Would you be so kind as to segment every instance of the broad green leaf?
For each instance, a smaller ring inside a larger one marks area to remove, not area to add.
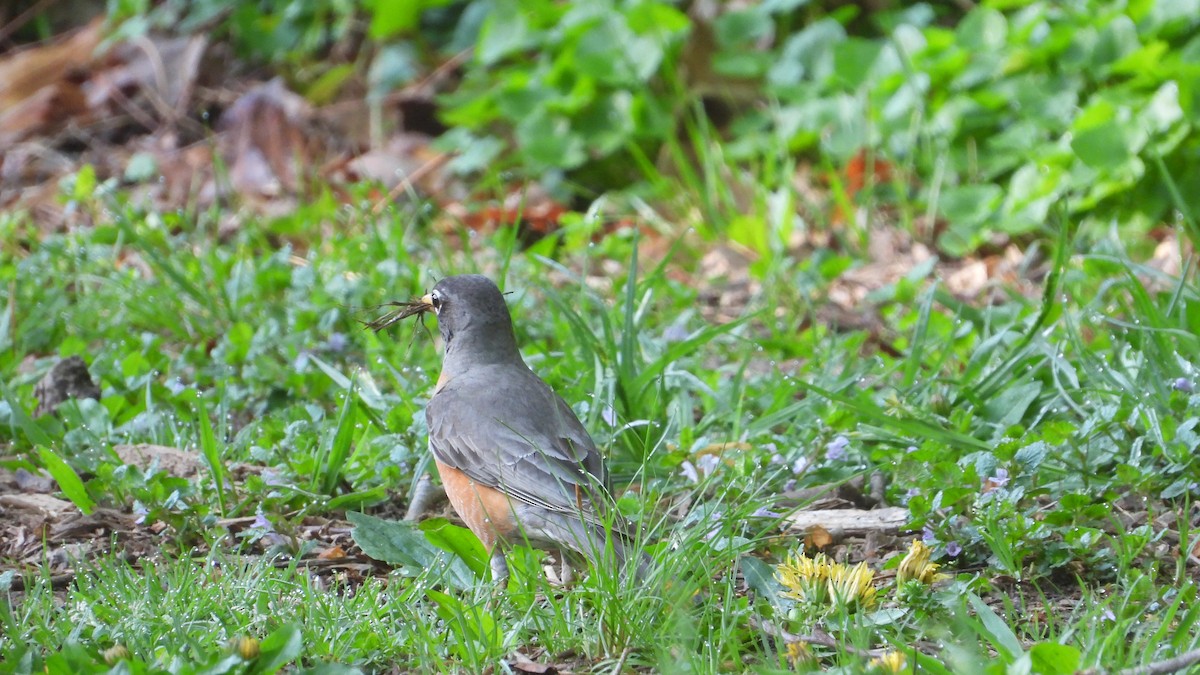
[[[972,593],[968,597],[969,604],[975,612],[977,621],[972,622],[972,627],[996,649],[1001,652],[1010,660],[1018,658],[1024,651],[1019,640],[1003,619],[999,616],[978,596]]]
[[[90,514],[95,509],[95,504],[89,495],[83,482],[73,468],[63,459],[47,447],[38,446],[37,451],[42,464],[55,480],[65,495],[85,514]]]
[[[258,657],[251,661],[244,672],[248,675],[269,675],[278,671],[285,665],[300,656],[303,646],[303,634],[297,625],[289,623],[282,626],[262,640]]]
[[[370,3],[371,19],[369,32],[372,38],[383,39],[410,32],[417,24],[419,20],[423,3],[418,0],[406,0],[398,2],[393,0],[375,0]]]
[[[974,52],[976,56],[982,54],[998,52],[1005,46],[1007,40],[1008,26],[1005,16],[998,11],[989,7],[981,6],[974,9],[967,14],[958,26],[956,30],[958,42],[963,47]]]
[[[1029,653],[1031,660],[1032,672],[1041,675],[1070,675],[1076,672],[1080,665],[1081,655],[1078,649],[1071,646],[1054,643],[1043,643],[1034,644]]]
[[[833,50],[834,56],[833,66],[834,74],[844,85],[851,89],[855,89],[867,82],[871,75],[876,62],[883,49],[882,43],[875,41],[858,38],[850,38],[835,45]]]
[[[351,535],[365,554],[374,559],[390,564],[409,568],[409,573],[415,575],[426,569],[441,569],[442,580],[457,589],[472,588],[476,582],[476,577],[464,560],[447,552],[430,542],[426,535],[411,522],[386,520],[356,512],[347,512],[347,519],[354,527]]]
[[[1082,162],[1099,171],[1111,170],[1125,165],[1133,156],[1125,126],[1113,119],[1105,123],[1078,132],[1071,138],[1071,147]]]
[[[489,556],[478,538],[468,529],[454,525],[444,518],[431,518],[421,522],[419,527],[429,542],[448,552],[455,554],[467,564],[479,579],[487,578],[489,565]]]

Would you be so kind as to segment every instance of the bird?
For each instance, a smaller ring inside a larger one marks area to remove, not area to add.
[[[572,408],[524,362],[519,349],[510,312],[498,285],[485,275],[469,274],[445,277],[427,294],[411,301],[387,303],[399,308],[366,325],[377,332],[409,316],[434,314],[443,342],[442,368],[426,407],[429,443],[439,476],[454,510],[487,549],[494,586],[503,590],[509,578],[506,551],[519,542],[548,549],[571,550],[596,565],[613,564],[623,572],[631,559],[638,579],[645,577],[650,559],[644,551],[634,555],[631,525],[617,511],[606,462]]]

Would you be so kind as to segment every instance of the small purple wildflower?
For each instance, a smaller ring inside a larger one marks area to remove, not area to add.
[[[150,512],[148,508],[139,501],[135,501],[132,510],[133,514],[137,516],[134,522],[139,525],[144,524]]]
[[[681,342],[687,339],[688,333],[687,328],[677,322],[667,327],[664,331],[662,337],[667,342]]]
[[[306,372],[310,359],[310,353],[306,350],[300,352],[296,359],[293,362],[293,369],[299,372]]]
[[[1173,388],[1178,391],[1186,393],[1192,393],[1194,390],[1194,384],[1189,378],[1179,377],[1173,382]]]
[[[1003,487],[1007,485],[1009,481],[1009,475],[1007,469],[999,466],[995,471],[994,475],[985,480],[987,483],[994,487]]]
[[[910,454],[917,451],[918,447],[914,445],[909,445],[905,450],[905,452]]]
[[[936,534],[931,527],[926,526],[922,532],[922,542],[928,545],[933,545],[937,543]]]
[[[781,518],[782,514],[770,510],[765,507],[760,507],[751,514],[751,517],[764,518]]]
[[[920,494],[920,490],[916,488],[909,488],[904,494],[902,498],[902,503],[907,505],[911,498]]]
[[[689,461],[685,459],[680,466],[680,473],[689,481],[694,484],[699,483],[700,478],[696,467]]]
[[[945,545],[945,550],[948,556],[952,557],[956,557],[962,553],[962,548],[960,544],[956,541],[951,541]]]
[[[333,332],[326,341],[324,347],[328,352],[340,353],[346,349],[349,341],[346,335],[340,332]]]
[[[783,492],[789,492],[795,490],[798,482],[794,479],[788,479],[785,483],[783,487]]]
[[[761,445],[762,449],[767,452],[776,453],[778,449],[776,443],[772,442],[768,442]]]
[[[838,461],[846,457],[846,451],[850,444],[849,439],[843,435],[839,435],[826,445],[826,458],[831,461]]]
[[[601,416],[603,420],[608,426],[613,427],[617,426],[617,417],[615,409],[612,406],[604,405],[601,411]]]
[[[793,474],[798,475],[804,472],[808,468],[809,463],[807,458],[799,458],[793,462],[791,469]]]
[[[1102,620],[1109,622],[1115,622],[1116,618],[1114,613],[1111,608],[1106,607],[1102,613]]]
[[[265,485],[270,486],[284,486],[288,485],[281,472],[272,468],[267,468],[262,471],[261,476]]]
[[[266,533],[274,533],[274,528],[269,519],[265,516],[260,508],[257,512],[254,520],[251,525],[251,528],[260,530]]]
[[[770,458],[769,463],[773,465],[782,465],[786,463],[786,458],[784,458],[782,454],[778,453],[774,453]]]
[[[697,458],[696,464],[701,474],[705,477],[710,476],[720,464],[720,459],[717,455],[711,454],[706,454]]]
[[[166,386],[171,393],[177,396],[187,389],[186,385],[182,381],[179,377],[167,381]]]

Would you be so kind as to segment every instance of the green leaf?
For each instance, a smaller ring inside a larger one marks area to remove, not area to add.
[[[1080,665],[1081,655],[1078,649],[1071,646],[1054,643],[1043,643],[1034,644],[1029,652],[1033,672],[1042,675],[1070,675],[1076,672]]]
[[[322,493],[328,495],[334,494],[341,479],[346,463],[352,454],[351,449],[354,438],[354,431],[357,419],[354,393],[352,389],[345,394],[345,398],[335,431],[326,454],[326,460],[320,468],[321,472],[320,488]]]
[[[1104,123],[1078,132],[1071,138],[1071,146],[1080,160],[1090,167],[1101,171],[1114,169],[1125,165],[1133,156],[1125,127],[1114,119]]]
[[[419,56],[415,48],[408,42],[384,47],[376,54],[368,71],[369,95],[374,100],[378,100],[416,78],[419,72]]]
[[[37,451],[42,464],[58,484],[63,493],[85,514],[90,514],[96,506],[89,495],[83,482],[73,468],[63,459],[47,447],[38,446]]]
[[[0,382],[0,391],[9,407],[12,418],[31,445],[52,447],[55,443],[53,439],[39,426],[35,420],[28,415],[23,407],[4,385]]]
[[[972,626],[980,636],[1010,660],[1018,658],[1024,651],[1019,640],[1002,618],[995,613],[980,597],[972,593],[968,595],[969,603],[976,613],[977,622],[972,622]]]
[[[431,589],[426,591],[426,595],[438,605],[436,611],[439,617],[459,635],[458,644],[475,642],[485,646],[490,651],[503,647],[503,635],[494,617],[482,605],[465,603],[458,598],[436,590]]]
[[[221,450],[217,442],[212,424],[201,396],[196,396],[196,423],[199,430],[200,442],[200,448],[209,468],[218,500],[219,511],[223,516],[227,515],[226,505],[224,467],[221,455]]]
[[[987,418],[995,423],[1001,434],[1007,428],[1019,423],[1024,416],[1029,407],[1041,393],[1042,385],[1037,382],[1027,382],[1023,384],[1015,384],[1002,391],[999,395],[992,398],[985,404],[985,414]]]
[[[1036,441],[1018,450],[1013,457],[1014,461],[1021,465],[1022,469],[1028,472],[1035,472],[1045,460],[1051,449],[1051,448],[1045,441]]]
[[[784,590],[783,586],[777,581],[774,575],[774,568],[761,560],[751,556],[741,556],[739,560],[739,566],[748,586],[760,596],[768,599],[774,603],[778,602],[780,592]]]
[[[462,558],[454,557],[434,544],[412,523],[404,521],[390,521],[355,512],[347,512],[347,520],[354,526],[352,537],[367,556],[390,564],[409,568],[409,572],[414,575],[423,570],[442,568],[442,577],[445,582],[458,589],[466,589],[475,586],[476,578],[471,569]]]
[[[720,47],[729,48],[743,48],[750,43],[754,42],[767,35],[773,30],[773,22],[771,16],[760,6],[753,6],[748,9],[731,11],[723,13],[716,19],[713,26],[717,43]]]
[[[285,665],[300,656],[303,646],[303,636],[297,624],[285,624],[263,639],[260,646],[260,653],[248,666],[245,671],[246,675],[269,675],[276,672]]]
[[[469,529],[453,525],[444,518],[431,518],[421,522],[419,527],[429,542],[448,552],[455,554],[468,565],[478,578],[482,579],[488,577],[489,557],[481,542]]]
[[[510,54],[525,48],[530,43],[533,33],[525,14],[516,2],[498,2],[485,20],[481,29],[478,42],[475,47],[475,57],[483,66],[491,65]]]
[[[835,76],[851,89],[855,89],[867,82],[874,66],[883,48],[883,43],[877,41],[857,38],[851,38],[838,43],[834,47],[833,70]]]
[[[371,37],[377,39],[383,39],[409,32],[418,25],[423,3],[418,0],[406,0],[399,2],[392,0],[376,0],[370,3],[371,19],[369,32]]]
[[[1008,24],[1003,14],[996,10],[989,7],[977,7],[967,14],[955,30],[958,42],[962,47],[980,54],[998,51],[1005,47],[1008,31]]]
[[[333,66],[327,70],[320,76],[305,90],[304,95],[307,100],[315,105],[324,105],[333,101],[343,86],[356,72],[356,68],[354,64],[347,63]]]

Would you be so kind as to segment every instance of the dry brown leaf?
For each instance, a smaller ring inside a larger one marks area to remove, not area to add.
[[[814,525],[807,530],[805,537],[805,548],[810,549],[823,550],[834,542],[834,538],[830,532],[820,525]]]
[[[550,675],[560,672],[554,665],[544,664],[535,661],[521,652],[514,652],[508,657],[508,661],[511,668],[519,672]]]
[[[222,132],[221,151],[230,172],[229,179],[234,190],[246,197],[269,198],[277,197],[285,192],[294,193],[299,187],[302,168],[312,163],[317,149],[310,141],[311,137],[305,130],[311,115],[310,107],[302,97],[286,89],[282,79],[276,78],[246,91],[221,117],[216,127]]]
[[[0,110],[7,110],[32,97],[45,87],[59,84],[75,70],[85,67],[92,62],[94,50],[101,42],[103,19],[97,18],[84,27],[57,41],[32,47],[4,56],[0,61]]]
[[[88,110],[85,96],[77,84],[67,81],[48,83],[24,99],[5,108],[0,115],[0,144],[6,145],[52,131],[71,119],[86,115]]]
[[[324,560],[338,560],[346,557],[347,555],[344,549],[340,546],[335,545],[324,549],[318,554],[317,558]]]

